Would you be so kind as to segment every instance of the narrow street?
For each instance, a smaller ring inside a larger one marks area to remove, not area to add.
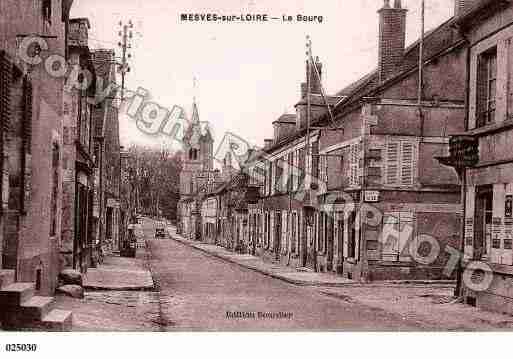
[[[335,330],[340,331],[371,330],[419,330],[428,329],[394,314],[381,310],[323,295],[316,289],[292,285],[211,256],[170,239],[154,239],[154,222],[145,219],[142,224],[142,231],[148,243],[151,256],[150,263],[154,278],[160,284],[161,322],[164,330],[197,330],[204,331],[219,330],[223,331],[238,330]],[[275,313],[292,313],[292,318],[258,318],[258,312]],[[257,318],[227,318],[227,312],[254,312]]]

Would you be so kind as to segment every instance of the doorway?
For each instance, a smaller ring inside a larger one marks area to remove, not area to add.
[[[486,259],[488,255],[488,251],[491,241],[492,233],[493,205],[493,185],[487,185],[485,186],[479,186],[476,190],[475,213],[475,224],[474,252],[475,260],[479,260]]]
[[[337,264],[337,272],[341,275],[343,271],[344,251],[344,229],[345,231],[343,215],[339,215],[339,218],[343,218],[337,221],[338,231],[337,231],[338,253],[339,264]]]
[[[276,259],[279,259],[280,253],[281,244],[282,236],[282,216],[281,212],[276,212],[275,219],[275,228],[274,245],[274,249],[276,257]]]
[[[333,213],[329,213],[331,214],[327,214],[327,219],[326,224],[327,226],[326,231],[327,241],[326,239],[327,251],[327,266],[326,270],[329,271],[333,271],[334,248],[334,224]]]

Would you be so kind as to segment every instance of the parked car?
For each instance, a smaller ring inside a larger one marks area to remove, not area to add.
[[[164,238],[166,237],[165,224],[165,223],[161,221],[157,221],[159,222],[156,222],[155,231],[155,238]]]

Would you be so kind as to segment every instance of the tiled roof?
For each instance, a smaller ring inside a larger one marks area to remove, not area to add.
[[[273,123],[278,123],[295,124],[296,122],[296,115],[294,114],[283,114],[275,121]]]
[[[325,106],[325,99],[319,94],[311,94],[311,104],[314,105],[320,105]],[[326,99],[328,103],[332,106],[336,105],[339,101],[343,99],[343,96],[338,94],[334,96],[326,95]],[[306,98],[302,98],[295,106],[302,105],[306,104]]]

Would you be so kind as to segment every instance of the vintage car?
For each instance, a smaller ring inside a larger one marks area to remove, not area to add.
[[[155,238],[164,238],[166,237],[165,224],[165,223],[161,221],[157,221],[156,223],[155,230]]]

